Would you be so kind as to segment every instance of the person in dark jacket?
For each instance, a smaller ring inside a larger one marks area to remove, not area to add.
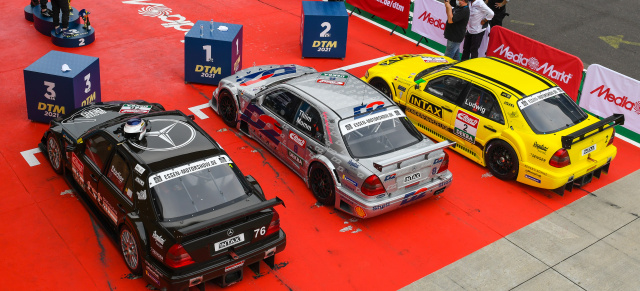
[[[460,61],[460,45],[464,38],[468,21],[470,16],[470,12],[468,8],[468,0],[457,0],[454,8],[449,1],[445,1],[445,5],[447,16],[447,22],[445,26],[444,35],[447,42],[446,50],[444,55],[451,58]]]
[[[31,8],[33,8],[38,5],[39,2],[41,9],[41,11],[42,15],[46,17],[50,17],[52,16],[52,12],[51,10],[47,8],[47,4],[48,0],[31,0],[30,3]]]
[[[490,9],[494,12],[494,16],[491,20],[489,24],[491,26],[502,26],[502,23],[504,18],[509,15],[506,11],[506,6],[509,1],[510,0],[485,0],[485,2]]]
[[[54,27],[57,33],[67,30],[69,22],[70,10],[69,0],[51,0],[52,7],[53,13],[53,21]],[[60,11],[62,11],[62,19],[60,19]]]

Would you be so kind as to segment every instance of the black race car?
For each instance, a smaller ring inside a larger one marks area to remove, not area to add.
[[[39,146],[56,172],[63,175],[107,231],[117,234],[126,265],[133,274],[142,274],[147,281],[159,289],[182,290],[196,285],[203,290],[205,281],[214,280],[223,287],[242,280],[244,265],[259,273],[259,264],[262,259],[273,269],[274,255],[286,247],[286,235],[280,228],[279,214],[272,208],[284,203],[278,198],[267,200],[257,182],[250,176],[244,176],[222,148],[189,117],[178,111],[165,111],[160,104],[138,101],[101,103],[85,107],[61,118],[52,121]]]

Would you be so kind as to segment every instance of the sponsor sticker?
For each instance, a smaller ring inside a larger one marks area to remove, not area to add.
[[[422,60],[426,63],[448,63],[448,61],[443,57],[433,57],[421,56]]]
[[[400,205],[405,205],[405,204],[413,202],[422,198],[426,196],[427,192],[427,188],[423,188],[406,194],[403,199]]]
[[[479,119],[459,109],[456,117],[454,130],[454,134],[455,134],[470,142],[474,144],[477,131],[477,128],[479,124]]]
[[[523,98],[518,101],[518,107],[522,110],[536,103],[544,100],[553,96],[564,93],[562,89],[558,87],[554,87],[531,95],[527,97]]]
[[[366,118],[356,119],[349,121],[341,122],[340,127],[342,134],[345,135],[351,132],[367,126],[383,122],[384,121],[399,117],[404,117],[405,115],[398,109],[393,112],[388,112],[384,111],[366,116]]]
[[[243,242],[245,241],[244,234],[245,233],[241,233],[241,234],[235,236],[215,243],[214,246],[214,250],[217,251],[224,249]]]
[[[84,186],[84,166],[75,153],[72,153],[72,170],[73,176],[78,183],[82,186]]]
[[[134,177],[136,178],[134,180],[139,184],[142,186],[146,185],[145,184],[143,180],[138,177]]]
[[[93,109],[81,112],[80,113],[84,118],[88,119],[104,114],[108,113],[100,108],[95,108]]]
[[[128,113],[139,114],[144,114],[148,113],[151,109],[153,105],[147,105],[127,104],[123,104],[123,105],[119,111],[119,113],[128,114]]]
[[[245,261],[243,259],[242,261],[235,263],[229,266],[225,267],[225,272],[228,272],[235,269],[239,268],[243,266]]]
[[[306,140],[302,138],[295,133],[294,132],[290,132],[289,134],[289,138],[294,142],[300,146],[303,147],[305,147],[306,143]]]
[[[380,210],[381,210],[389,206],[390,206],[390,202],[389,202],[379,205],[373,207],[373,211]]]
[[[292,151],[288,149],[288,157],[293,161],[300,166],[302,166],[304,162],[302,158]]]
[[[582,156],[583,156],[592,152],[596,150],[596,144],[593,144],[593,145],[589,147],[582,150]]]
[[[156,285],[160,285],[159,277],[158,273],[153,270],[147,262],[146,266],[146,270],[145,271],[147,275]],[[155,250],[152,250],[152,254],[154,251]]]
[[[541,183],[541,180],[536,178],[529,175],[525,175],[525,178],[529,179],[537,183]]]
[[[435,116],[440,119],[442,119],[443,118],[442,113],[442,108],[423,99],[415,95],[411,95],[409,99],[409,103],[417,107],[422,109],[429,114]]]
[[[164,238],[160,235],[159,236],[155,230],[154,231],[152,235],[152,236],[156,243],[160,248],[163,248],[163,244],[165,243],[166,239]]]
[[[228,164],[232,162],[229,157],[225,155],[222,155],[195,162],[182,166],[161,172],[156,174],[149,177],[149,187],[153,187],[164,182],[184,176],[194,172],[224,164]]]
[[[143,167],[139,164],[137,164],[134,168],[134,170],[140,174],[143,174],[145,170],[144,167]]]
[[[347,181],[352,184],[356,187],[358,186],[358,183],[352,179],[345,175],[343,175],[342,178],[343,180]]]
[[[322,84],[326,84],[335,85],[344,86],[345,84],[345,82],[333,80],[318,79],[316,82]]]
[[[365,117],[374,112],[378,110],[382,111],[386,110],[382,107],[384,107],[384,102],[382,101],[375,101],[368,104],[355,107],[354,108],[354,119]]]
[[[433,164],[435,165],[436,164],[442,163],[444,159],[444,157],[439,158],[435,159]]]
[[[149,249],[151,249],[151,254],[157,259],[162,262],[163,260],[163,258],[153,247]]]
[[[388,175],[385,177],[384,182],[387,182],[385,181],[396,179],[396,173],[390,175]]]

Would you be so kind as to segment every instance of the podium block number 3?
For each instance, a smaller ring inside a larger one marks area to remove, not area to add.
[[[85,93],[89,93],[91,90],[90,73],[88,74],[84,77],[84,79],[86,82],[86,86],[87,86],[84,91]]]
[[[54,90],[53,90],[55,86],[55,83],[46,81],[44,81],[44,85],[47,86],[46,92],[44,95],[45,98],[55,101],[56,94]]]

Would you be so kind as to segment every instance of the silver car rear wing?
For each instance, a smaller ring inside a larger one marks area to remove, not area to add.
[[[451,146],[457,143],[453,141],[448,140],[423,148],[417,149],[413,151],[391,158],[378,162],[372,164],[378,171],[382,172],[382,168],[395,164],[399,170],[401,162],[414,158],[421,155],[425,155],[425,159],[427,159],[429,153],[443,149]]]

